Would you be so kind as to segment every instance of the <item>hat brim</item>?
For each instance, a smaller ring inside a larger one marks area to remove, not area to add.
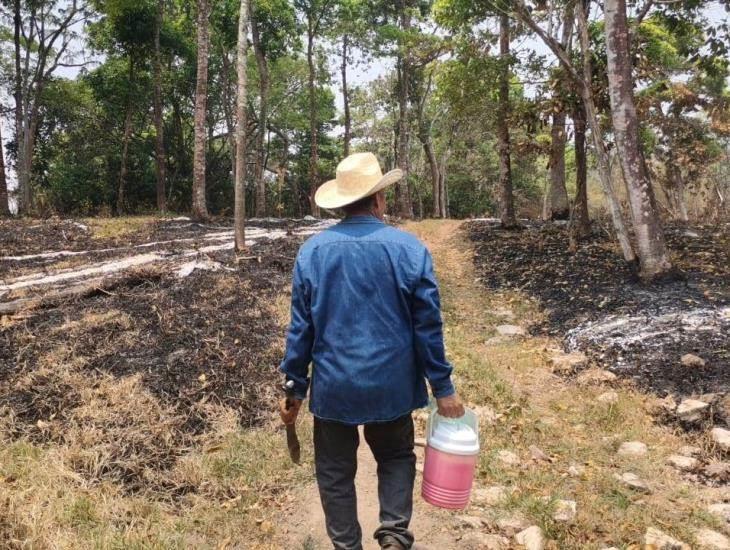
[[[331,209],[340,208],[346,206],[366,197],[370,196],[398,181],[403,178],[403,171],[400,169],[395,169],[388,172],[377,182],[371,187],[362,191],[361,193],[353,195],[345,195],[339,192],[337,185],[337,180],[331,180],[326,182],[319,187],[315,194],[315,202],[320,208]]]

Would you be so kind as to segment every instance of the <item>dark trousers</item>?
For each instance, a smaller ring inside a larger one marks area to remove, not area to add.
[[[358,520],[355,484],[359,436],[358,427],[314,418],[314,447],[316,475],[322,504],[325,515],[327,532],[336,550],[362,550],[362,531]],[[414,428],[412,418],[410,414],[390,422],[364,425],[364,435],[377,463],[378,489],[380,509],[380,526],[373,535],[379,540],[386,535],[394,536],[406,548],[411,548],[414,538],[408,528],[412,513],[416,458],[414,452]]]

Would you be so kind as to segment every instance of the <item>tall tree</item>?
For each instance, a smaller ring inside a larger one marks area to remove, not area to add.
[[[5,162],[4,159],[3,144],[1,132],[1,123],[0,126],[0,217],[5,217],[10,216],[9,197],[7,185]]]
[[[510,22],[508,14],[502,13],[499,18],[499,28],[500,62],[497,119],[497,132],[500,172],[499,178],[500,200],[500,218],[503,228],[513,228],[518,225],[515,214],[512,181],[509,121],[509,114],[511,109],[509,93],[510,89]]]
[[[566,84],[571,85],[570,79],[566,78],[563,69],[556,70],[553,100],[553,108],[551,134],[549,188],[546,197],[544,219],[567,219],[569,215],[569,206],[566,185],[565,155],[566,143],[566,116],[567,96]],[[570,43],[573,31],[573,1],[566,3],[562,19],[562,30],[561,45],[566,51],[570,51]]]
[[[238,28],[237,61],[236,60],[237,72],[236,124],[236,161],[234,174],[235,178],[234,221],[235,249],[240,252],[245,249],[245,209],[246,147],[247,97],[247,40],[249,0],[241,0]]]
[[[259,104],[258,127],[256,142],[254,177],[255,195],[255,216],[260,217],[266,216],[266,182],[264,176],[266,152],[266,141],[268,117],[268,107],[270,84],[268,62],[261,38],[259,29],[260,25],[255,10],[252,10],[252,42],[258,68],[259,86]]]
[[[157,184],[156,189],[157,207],[160,212],[164,212],[166,208],[166,155],[164,141],[164,130],[162,88],[162,65],[160,41],[161,30],[164,20],[164,6],[165,0],[157,0],[157,7],[154,32],[154,119],[156,132],[155,141],[156,172]]]
[[[128,55],[128,83],[123,134],[122,139],[122,148],[118,183],[116,207],[117,214],[123,214],[127,209],[127,185],[129,146],[133,130],[133,116],[135,107],[134,100],[135,74],[135,56],[130,52]]]
[[[194,154],[193,158],[194,166],[193,170],[192,213],[194,218],[203,221],[208,219],[208,213],[206,197],[206,157],[207,135],[206,118],[207,110],[209,48],[209,0],[197,0],[198,13],[197,20],[197,67],[194,114]]]
[[[408,0],[395,0],[400,29],[396,66],[397,78],[398,107],[397,146],[397,165],[403,171],[404,177],[395,184],[395,197],[397,214],[404,218],[413,218],[413,210],[408,181],[410,166],[410,143],[409,106],[410,86],[412,75],[412,67],[410,49],[411,14]]]
[[[32,207],[32,168],[39,117],[41,97],[45,88],[59,67],[75,65],[70,59],[73,55],[73,49],[78,42],[78,26],[89,17],[88,3],[78,0],[23,3],[19,0],[13,0],[13,17],[14,71],[13,93],[15,104],[15,139],[17,150],[16,171],[19,189],[18,212],[26,215]]]
[[[586,143],[586,124],[584,108],[582,104],[579,103],[574,106],[573,114],[574,128],[574,137],[575,175],[576,189],[574,203],[574,211],[572,215],[572,221],[576,236],[579,240],[589,235],[591,231],[588,209],[587,190],[587,166]]]
[[[658,214],[653,190],[646,168],[639,136],[639,125],[634,101],[633,80],[628,25],[625,0],[606,0],[604,8],[605,14],[608,81],[613,127],[619,157],[632,215],[642,277],[646,279],[653,279],[668,273],[672,268],[665,243],[663,231]]]
[[[348,34],[343,34],[341,45],[341,79],[343,100],[344,122],[343,147],[343,156],[346,157],[350,155],[351,129],[351,120],[349,92],[347,80],[347,73],[349,50],[348,50],[350,38]]]

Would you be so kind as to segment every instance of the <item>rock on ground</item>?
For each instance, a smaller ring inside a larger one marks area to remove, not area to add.
[[[580,374],[577,378],[577,382],[582,385],[589,385],[614,382],[618,377],[613,373],[607,370],[598,368],[590,368]]]
[[[460,526],[469,528],[474,529],[478,529],[484,526],[484,522],[482,518],[476,516],[464,515],[455,517],[457,521]]]
[[[706,363],[705,360],[698,356],[690,353],[686,353],[688,354],[683,355],[680,360],[682,365],[686,367],[704,367]]]
[[[552,365],[555,372],[569,373],[585,366],[588,360],[586,355],[581,352],[574,351],[569,353],[557,353],[550,358],[550,362]]]
[[[670,455],[667,459],[668,463],[679,470],[689,472],[696,470],[699,466],[699,462],[696,458],[680,455]]]
[[[478,531],[473,531],[464,535],[460,540],[460,544],[459,548],[466,550],[501,550],[509,547],[509,539],[500,535],[482,533]]]
[[[644,540],[644,544],[651,548],[655,548],[657,550],[691,550],[690,546],[683,542],[673,538],[667,534],[655,528],[648,528],[645,534]]]
[[[637,491],[646,493],[650,493],[651,491],[648,485],[645,481],[635,474],[631,472],[627,472],[622,474],[614,474],[615,479],[616,479],[620,482],[627,487]]]
[[[676,413],[680,420],[687,422],[697,422],[701,421],[709,410],[709,404],[703,401],[692,399],[685,399],[677,406]]]
[[[526,548],[526,550],[544,550],[546,543],[544,535],[541,529],[537,526],[533,525],[515,535],[515,541]]]
[[[575,519],[577,512],[577,503],[572,500],[558,500],[555,506],[555,510],[553,514],[553,520],[560,522],[571,522]]]
[[[498,334],[502,336],[522,336],[526,334],[526,330],[522,327],[517,325],[512,325],[506,324],[504,325],[500,325],[496,327]]]
[[[704,528],[697,531],[695,536],[697,544],[700,549],[715,550],[730,550],[730,539],[726,536],[714,530]]]
[[[618,403],[619,397],[618,392],[613,391],[609,391],[603,393],[596,398],[598,402],[610,405]]]
[[[678,450],[678,454],[685,456],[692,457],[696,457],[702,455],[702,450],[700,447],[688,445],[682,447]]]
[[[515,515],[499,518],[496,523],[500,530],[509,535],[513,535],[518,532],[527,528],[530,524],[525,518],[520,515],[516,514]]]
[[[510,495],[512,491],[503,486],[492,486],[490,487],[480,487],[475,489],[472,495],[472,503],[478,505],[489,506],[493,506],[498,504],[504,500]]]
[[[626,456],[639,457],[644,456],[648,453],[648,449],[646,445],[642,442],[634,441],[629,442],[625,442],[621,444],[617,452],[621,456]]]
[[[503,464],[507,466],[519,466],[521,463],[520,459],[518,455],[511,451],[505,450],[501,450],[497,452],[497,459]]]
[[[714,442],[718,447],[724,451],[730,451],[730,430],[729,430],[723,428],[717,427],[711,430],[711,437]]]

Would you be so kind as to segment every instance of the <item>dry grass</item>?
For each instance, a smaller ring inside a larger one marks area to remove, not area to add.
[[[597,548],[614,545],[620,547],[640,541],[647,527],[655,526],[691,544],[695,528],[720,526],[703,512],[707,503],[729,497],[727,491],[706,488],[684,480],[673,469],[665,465],[665,458],[689,442],[668,428],[656,425],[646,410],[651,400],[626,384],[616,384],[619,401],[611,406],[596,401],[596,397],[610,388],[603,386],[580,386],[553,375],[547,361],[547,349],[554,345],[546,339],[530,338],[488,342],[496,325],[513,322],[498,318],[496,311],[505,307],[514,312],[519,324],[527,324],[541,315],[536,305],[518,294],[489,294],[476,282],[464,235],[453,237],[458,223],[428,221],[407,226],[432,248],[442,289],[448,353],[456,367],[458,389],[470,404],[491,406],[500,416],[494,424],[482,428],[483,450],[477,476],[483,485],[506,485],[515,490],[509,499],[487,512],[493,519],[517,513],[541,526],[559,549]],[[556,498],[576,500],[579,513],[573,523],[556,522],[551,516]],[[653,494],[643,495],[621,486],[613,474],[632,471],[649,482]],[[645,441],[650,450],[646,457],[626,459],[615,454],[620,443],[635,440]],[[523,464],[518,468],[506,466],[496,456],[501,448],[517,453]],[[530,447],[534,445],[550,457],[550,461],[533,460]],[[569,475],[570,466],[578,467],[581,475]]]
[[[81,219],[83,223],[89,226],[92,232],[92,236],[97,239],[117,238],[136,233],[145,227],[161,219],[155,216],[123,216],[121,217],[94,217]]]

